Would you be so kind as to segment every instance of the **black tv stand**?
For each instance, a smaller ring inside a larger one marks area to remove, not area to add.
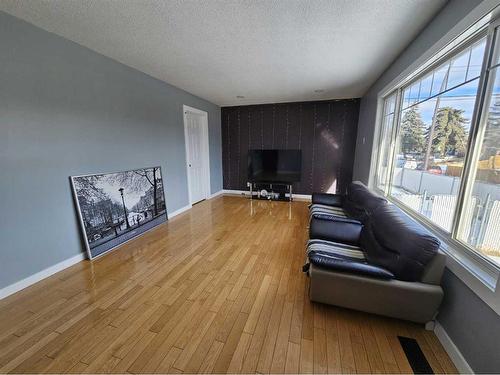
[[[268,200],[279,201],[286,201],[293,202],[292,184],[283,182],[262,182],[247,182],[250,192],[250,199]],[[256,185],[267,185],[269,189],[262,189],[267,191],[266,195],[261,194],[261,189],[254,191]],[[273,186],[286,187],[285,191],[277,192],[274,191]],[[286,196],[288,192],[288,197]]]

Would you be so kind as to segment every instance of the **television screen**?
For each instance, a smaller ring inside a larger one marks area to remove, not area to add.
[[[289,183],[301,181],[301,150],[249,150],[248,155],[248,180],[251,182],[274,183]]]

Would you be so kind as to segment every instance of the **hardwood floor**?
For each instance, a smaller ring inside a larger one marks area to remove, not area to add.
[[[456,373],[455,368],[434,334],[417,325],[340,308],[312,303],[308,300],[308,278],[301,272],[307,235],[307,202],[265,202],[225,196],[206,201],[115,251],[92,262],[84,261],[0,302],[0,373],[179,373],[184,372],[229,373],[326,373],[353,372],[392,373],[412,373],[411,368],[397,339],[397,334],[416,338],[435,373]]]

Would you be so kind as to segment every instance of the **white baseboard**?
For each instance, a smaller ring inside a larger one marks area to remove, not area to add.
[[[223,194],[231,195],[248,196],[250,195],[250,192],[246,190],[229,190],[225,189],[221,192],[223,192]],[[311,199],[311,195],[303,194],[292,194],[293,198],[299,200],[306,200],[310,201]]]
[[[452,340],[448,335],[444,328],[436,321],[435,325],[434,332],[452,361],[460,374],[473,374],[474,372],[468,363]]]
[[[7,297],[40,281],[48,277],[73,265],[85,259],[86,255],[83,253],[81,253],[47,268],[28,277],[6,287],[0,290],[0,300]]]
[[[224,192],[224,190],[219,190],[219,191],[210,195],[208,199],[211,199],[223,194]]]
[[[190,204],[187,205],[171,213],[168,213],[168,218],[170,219],[192,208],[192,205]]]

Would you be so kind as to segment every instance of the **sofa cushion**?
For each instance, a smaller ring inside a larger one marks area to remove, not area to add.
[[[386,279],[394,278],[393,274],[387,270],[367,263],[364,252],[358,246],[322,240],[309,240],[307,250],[309,261],[316,266],[334,271],[344,272]]]
[[[319,204],[312,204],[310,207],[310,218],[314,217],[318,215],[324,215],[332,217],[340,217],[344,218],[348,217],[344,209],[340,207],[336,207]]]
[[[407,281],[420,281],[426,266],[433,258],[438,251],[440,245],[440,241],[419,224],[407,216],[393,205],[381,205],[373,211],[363,228],[360,237],[360,245],[364,250],[369,263],[383,267],[394,273],[397,279]]]
[[[348,187],[347,195],[344,200],[344,208],[348,216],[363,221],[367,218],[369,214],[380,206],[387,204],[387,200],[383,197],[371,191],[360,181],[353,181]]]
[[[310,239],[307,244],[307,251],[308,256],[312,252],[320,252],[325,254],[329,254],[333,257],[340,259],[349,260],[356,260],[365,261],[365,255],[359,246],[346,244],[337,242],[329,241],[318,239]]]
[[[359,239],[362,228],[362,224],[358,221],[346,218],[336,217],[330,217],[326,215],[316,215],[310,220],[309,235],[311,239],[319,239],[356,245],[359,245]]]
[[[363,262],[348,261],[330,257],[320,253],[313,252],[309,257],[309,262],[318,267],[339,272],[345,272],[357,275],[379,278],[380,279],[394,279],[394,275],[389,271],[381,267],[376,266]]]
[[[344,204],[343,203],[344,196],[339,194],[321,193],[313,193],[312,196],[312,204],[320,204],[330,206],[335,206],[340,207]]]

